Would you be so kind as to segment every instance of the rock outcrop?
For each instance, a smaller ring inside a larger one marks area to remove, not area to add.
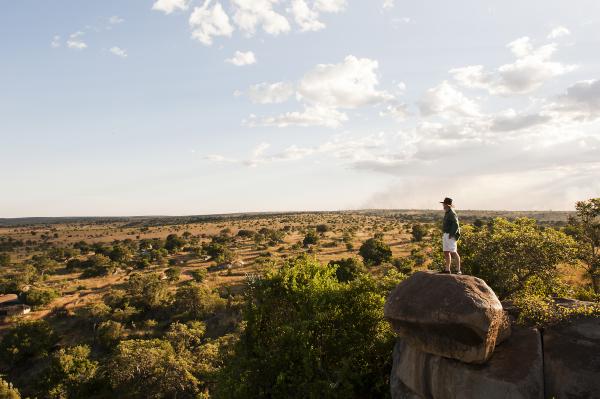
[[[575,320],[568,324],[546,328],[543,335],[544,355],[544,375],[546,398],[600,398],[600,318]]]
[[[535,329],[518,328],[513,330],[512,338],[497,347],[493,357],[484,365],[469,364],[420,351],[400,338],[394,347],[391,381],[392,399],[432,398],[436,399],[457,398],[486,398],[490,399],[511,398],[521,399],[537,398],[542,399],[544,395],[541,340],[539,332]]]
[[[385,306],[385,316],[400,336],[394,348],[390,387],[393,399],[516,398],[600,398],[600,318],[571,319],[541,330],[511,325],[493,291],[479,278],[421,272],[415,274],[400,284],[390,293]],[[563,306],[585,308],[594,304],[564,299],[556,299]]]
[[[455,359],[470,363],[485,363],[491,356],[499,337],[505,340],[510,334],[510,327],[497,296],[483,280],[472,276],[441,274],[426,272],[418,272],[398,285],[390,294],[385,305],[384,314],[396,332],[414,347],[424,352]]]

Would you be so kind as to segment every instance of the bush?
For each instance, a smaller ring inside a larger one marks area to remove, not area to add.
[[[113,347],[121,338],[124,335],[125,329],[121,323],[116,321],[111,320],[107,320],[99,324],[97,331],[97,336],[99,341],[104,347],[109,348]]]
[[[58,338],[48,323],[42,320],[35,320],[31,321],[22,321],[10,329],[0,342],[0,356],[9,363],[17,363],[29,357],[40,356],[45,355],[58,340]]]
[[[341,282],[347,282],[353,280],[363,273],[367,271],[363,263],[359,259],[355,258],[348,258],[335,261],[330,261],[329,266],[336,266],[336,275],[337,279]]]
[[[178,282],[181,275],[181,268],[179,267],[173,267],[166,270],[165,273],[166,276],[170,282]]]
[[[386,244],[385,244],[381,238],[370,238],[362,244],[359,250],[359,254],[364,260],[365,264],[374,265],[380,265],[381,263],[390,261],[392,257],[392,253],[390,247]]]
[[[573,239],[561,232],[554,229],[543,229],[538,226],[535,220],[524,218],[518,219],[513,222],[500,218],[495,218],[487,228],[476,230],[471,226],[467,226],[463,229],[459,246],[463,265],[463,271],[484,279],[492,288],[500,298],[505,298],[517,293],[524,288],[528,278],[537,277],[547,284],[553,281],[557,274],[557,266],[561,263],[571,262],[574,258],[576,244]],[[434,246],[434,250],[440,251],[440,244]]]
[[[52,302],[55,298],[59,297],[58,292],[51,288],[47,288],[32,287],[28,291],[21,293],[20,297],[23,302],[24,303],[31,306],[43,306],[47,305]]]
[[[415,223],[417,224],[413,224],[411,229],[412,241],[417,242],[421,242],[428,232],[428,230],[426,226],[419,223]]]
[[[216,398],[326,398],[389,397],[388,377],[391,365],[391,353],[395,338],[388,323],[383,319],[383,307],[388,291],[367,275],[363,275],[348,283],[340,283],[335,275],[335,269],[303,255],[284,264],[281,269],[268,271],[264,278],[251,281],[244,313],[245,328],[235,349],[233,358],[227,361],[217,388]]]
[[[1,378],[0,379],[0,398],[3,399],[21,399],[20,393],[17,389],[13,387],[12,383],[8,382]]]
[[[207,269],[201,268],[190,271],[190,274],[195,281],[199,283],[202,283],[205,279],[208,273]]]
[[[98,362],[90,359],[90,348],[86,345],[80,345],[61,349],[52,356],[51,364],[46,379],[46,384],[48,387],[49,397],[54,398],[82,398],[89,397],[89,393],[88,389],[95,378],[98,368]]]
[[[306,234],[303,240],[303,245],[304,247],[308,247],[310,245],[315,245],[319,243],[319,236],[316,231],[312,230],[311,230],[306,233]]]
[[[176,311],[186,315],[191,318],[202,319],[213,313],[223,307],[224,307],[225,301],[205,286],[199,285],[186,285],[178,288],[175,297],[175,304],[174,304]]]

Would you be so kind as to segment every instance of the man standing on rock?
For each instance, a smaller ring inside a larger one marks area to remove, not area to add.
[[[451,273],[451,268],[452,258],[454,258],[457,269],[457,274],[462,274],[461,269],[460,257],[457,251],[457,241],[460,236],[460,228],[458,218],[456,213],[452,208],[453,199],[446,197],[442,202],[445,212],[443,223],[443,235],[442,240],[445,263],[445,269],[442,273]]]

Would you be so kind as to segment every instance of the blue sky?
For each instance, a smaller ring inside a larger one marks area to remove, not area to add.
[[[459,209],[572,209],[575,201],[600,195],[600,172],[600,4],[595,1],[467,1],[247,0],[33,1],[4,2],[0,20],[0,164],[0,217],[90,215],[196,214],[251,211],[320,210],[371,208],[436,208],[442,197],[453,196]]]

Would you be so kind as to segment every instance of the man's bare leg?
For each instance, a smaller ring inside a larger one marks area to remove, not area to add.
[[[458,252],[452,252],[451,254],[452,258],[454,258],[457,268],[457,272],[461,272],[461,260],[459,255]]]
[[[451,270],[451,252],[447,251],[444,251],[445,265],[445,270],[446,272],[450,272]]]

